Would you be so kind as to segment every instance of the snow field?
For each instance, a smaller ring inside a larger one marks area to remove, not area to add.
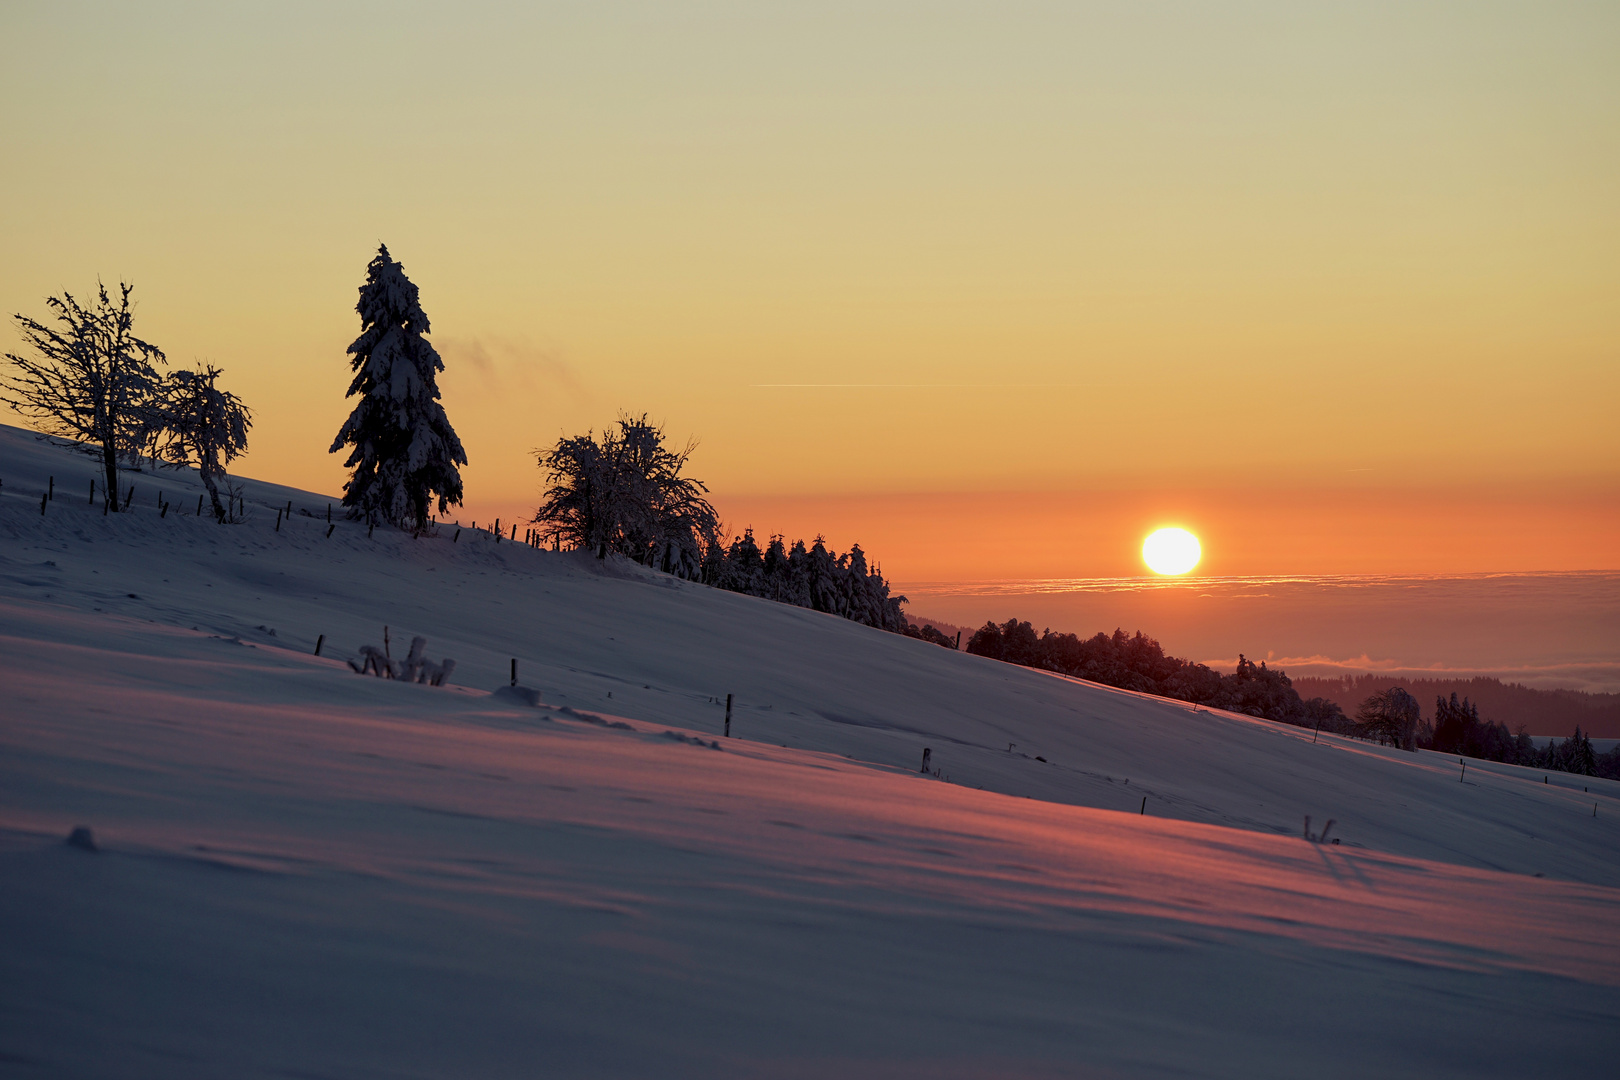
[[[1471,762],[1463,783],[1453,759],[1397,753],[1007,667],[816,614],[472,535],[423,541],[296,516],[274,533],[272,511],[235,527],[150,511],[106,518],[66,496],[76,459],[0,432],[0,646],[7,694],[0,730],[0,1059],[20,1075],[237,1076],[1058,1076],[1527,1075],[1608,1075],[1620,1026],[1615,787]],[[415,633],[458,662],[454,687],[438,689],[354,676],[341,661],[386,626],[398,656]],[[492,699],[512,658],[550,707],[533,709]],[[247,485],[249,504],[324,508],[325,498]],[[1306,813],[1344,838],[1337,848],[1298,839]],[[53,472],[59,493],[42,518],[27,486]],[[97,855],[60,843],[80,823],[96,829]],[[727,691],[738,695],[733,740],[717,740]],[[949,782],[915,773],[925,744]],[[168,473],[153,482],[178,505],[182,482]]]

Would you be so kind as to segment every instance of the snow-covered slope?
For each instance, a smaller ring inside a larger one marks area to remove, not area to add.
[[[1032,1075],[1518,1075],[1553,1061],[1564,1075],[1602,1075],[1620,1031],[1620,807],[1615,784],[1514,769],[1384,750],[1004,666],[804,611],[465,532],[422,541],[341,522],[328,539],[324,497],[246,482],[250,521],[224,527],[193,516],[197,487],[186,477],[133,475],[136,513],[104,516],[86,502],[92,463],[0,430],[0,630],[7,699],[0,735],[0,916],[5,934],[0,1059],[45,1075]],[[387,625],[396,657],[415,633],[459,665],[447,690],[356,677],[337,659],[381,638]],[[552,708],[528,709],[492,698],[513,659]],[[104,850],[95,856],[59,843],[73,825],[92,825]],[[1337,848],[1299,839],[1305,815],[1343,839]],[[727,692],[736,697],[732,740],[719,739]],[[276,532],[274,509],[291,498],[296,514]],[[54,474],[58,497],[39,514],[39,493]],[[925,746],[943,776],[916,773]],[[159,488],[181,512],[158,517]]]

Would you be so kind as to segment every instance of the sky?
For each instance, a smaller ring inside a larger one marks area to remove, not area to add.
[[[540,490],[534,450],[632,412],[700,443],[691,463],[730,526],[859,543],[901,582],[1141,574],[1140,539],[1158,524],[1184,524],[1203,538],[1207,574],[1440,574],[1620,568],[1620,198],[1620,6],[1600,3],[454,4],[131,5],[10,2],[0,9],[0,310],[42,316],[45,296],[123,279],[135,283],[139,331],[179,364],[212,361],[255,412],[251,451],[238,468],[263,479],[336,492],[344,473],[328,447],[344,416],[356,292],[381,241],[418,285],[444,362],[443,400],[470,456],[462,520],[527,517]]]

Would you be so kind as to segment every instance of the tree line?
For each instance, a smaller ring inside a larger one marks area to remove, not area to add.
[[[966,652],[1081,678],[1108,685],[1301,726],[1336,729],[1345,717],[1339,706],[1320,698],[1302,700],[1284,673],[1240,655],[1236,671],[1226,676],[1203,664],[1167,655],[1158,641],[1139,631],[1129,635],[1121,629],[1084,639],[1072,633],[1055,633],[1047,628],[1038,636],[1029,622],[1012,619],[1000,625],[988,621],[966,644]]]
[[[1031,623],[1013,618],[1002,624],[988,622],[967,641],[966,652],[1081,678],[1107,685],[1413,750],[1421,749],[1552,770],[1620,779],[1620,747],[1599,756],[1577,726],[1573,737],[1541,748],[1528,735],[1482,719],[1469,699],[1437,697],[1432,719],[1424,719],[1419,701],[1400,686],[1386,687],[1367,696],[1351,717],[1336,703],[1323,697],[1302,698],[1284,671],[1249,661],[1241,653],[1234,673],[1224,675],[1203,664],[1167,655],[1158,641],[1139,631],[1129,635],[1121,629],[1087,638],[1048,629],[1037,635]]]
[[[788,548],[782,535],[772,535],[762,551],[749,528],[726,546],[711,547],[704,569],[704,581],[720,588],[832,614],[883,630],[904,633],[910,626],[901,609],[906,597],[891,595],[890,587],[878,569],[870,565],[858,543],[843,555],[828,550],[819,535],[810,546],[798,539]]]
[[[1453,692],[1449,698],[1437,697],[1432,721],[1421,721],[1416,741],[1421,748],[1462,756],[1584,775],[1620,779],[1620,746],[1603,755],[1596,754],[1589,737],[1577,725],[1571,737],[1540,747],[1522,728],[1516,733],[1510,732],[1506,725],[1482,719],[1477,705]]]
[[[1480,711],[1515,731],[1523,729],[1533,733],[1569,732],[1577,723],[1587,734],[1620,736],[1620,694],[1587,692],[1564,689],[1539,689],[1490,677],[1449,678],[1426,674],[1398,674],[1370,673],[1326,678],[1310,676],[1293,679],[1302,696],[1323,696],[1338,703],[1349,712],[1372,693],[1399,685],[1424,703],[1453,694],[1470,698]]]

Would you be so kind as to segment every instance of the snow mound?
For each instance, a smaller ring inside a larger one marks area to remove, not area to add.
[[[490,696],[494,699],[503,703],[517,705],[530,708],[539,707],[542,703],[540,691],[526,686],[506,685],[493,690]]]

